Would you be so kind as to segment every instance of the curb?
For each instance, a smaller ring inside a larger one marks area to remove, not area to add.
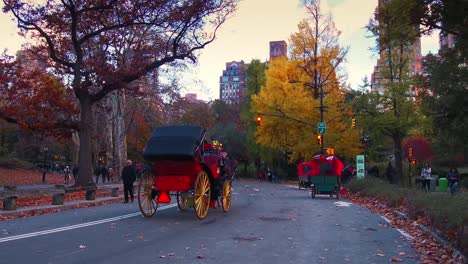
[[[449,247],[453,250],[452,257],[456,258],[460,257],[465,260],[467,258],[460,251],[449,242],[442,237],[441,235],[427,227],[427,226],[420,224],[419,223],[418,228],[423,231],[430,234],[431,236],[444,246]],[[394,212],[395,213],[401,217],[406,219],[407,220],[411,220],[411,218],[405,213],[397,210],[393,210]]]

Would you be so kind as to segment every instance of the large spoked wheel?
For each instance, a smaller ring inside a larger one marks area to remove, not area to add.
[[[232,193],[231,188],[231,184],[229,181],[225,181],[223,185],[222,198],[222,208],[224,212],[228,212],[231,206],[231,195]]]
[[[186,195],[186,193],[177,192],[177,201],[178,207],[181,212],[183,212],[187,211],[188,207]]]
[[[154,215],[157,209],[158,205],[157,201],[155,200],[156,196],[156,191],[154,185],[154,175],[147,171],[142,177],[139,183],[138,190],[138,198],[139,208],[144,217],[150,217]]]
[[[207,215],[209,207],[210,200],[211,194],[211,187],[210,180],[208,175],[205,171],[201,171],[197,176],[195,181],[194,194],[194,202],[195,212],[198,219],[204,219]]]

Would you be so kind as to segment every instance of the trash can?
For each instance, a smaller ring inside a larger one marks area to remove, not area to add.
[[[448,180],[445,178],[439,178],[438,182],[439,184],[439,192],[446,192],[448,188]]]

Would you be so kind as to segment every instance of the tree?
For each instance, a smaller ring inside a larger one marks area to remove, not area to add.
[[[36,4],[28,1],[12,0],[4,0],[4,11],[14,15],[23,34],[28,34],[34,40],[32,48],[41,58],[73,91],[80,105],[79,136],[80,140],[79,161],[79,185],[92,185],[91,150],[91,106],[113,91],[138,89],[137,81],[147,74],[162,66],[171,62],[188,58],[195,60],[197,51],[203,48],[214,40],[218,29],[236,8],[237,0],[205,1],[200,0],[179,2],[169,0],[159,1],[119,1],[115,0],[99,1],[48,1],[43,4]]]
[[[303,3],[310,18],[299,23],[297,32],[291,35],[290,40],[291,46],[291,59],[297,63],[297,67],[301,69],[304,75],[308,77],[301,80],[307,88],[313,91],[314,98],[319,98],[321,88],[325,89],[325,94],[327,86],[335,85],[339,82],[338,70],[348,52],[347,48],[340,47],[338,43],[338,39],[341,32],[337,30],[330,15],[322,15],[319,0],[303,0]]]
[[[70,138],[71,134],[77,127],[73,120],[76,120],[78,112],[77,105],[71,91],[65,87],[59,78],[47,72],[45,68],[41,66],[40,62],[36,61],[29,52],[22,50],[15,61],[12,57],[4,56],[0,61],[0,117],[10,123],[18,124],[23,129],[27,129],[45,136],[54,136],[57,138]]]
[[[413,137],[406,139],[403,143],[403,147],[406,159],[407,158],[408,159],[412,158],[417,160],[421,162],[425,162],[428,161],[433,158],[434,154],[432,151],[432,145],[426,138],[420,137]],[[409,157],[409,149],[412,148],[412,157]]]
[[[211,108],[215,116],[216,120],[215,124],[228,124],[233,123],[236,127],[240,127],[240,117],[239,106],[235,104],[226,104],[224,101],[217,99],[212,102],[211,103]]]
[[[319,112],[316,110],[320,100],[314,99],[312,92],[299,82],[292,82],[292,80],[301,80],[302,70],[296,66],[296,63],[283,58],[274,60],[270,64],[266,74],[266,83],[258,95],[253,95],[253,111],[264,115],[261,125],[257,128],[256,139],[259,144],[276,149],[288,154],[290,162],[309,159],[321,148],[315,141],[316,122],[319,118]],[[360,152],[359,131],[351,128],[347,118],[353,114],[345,103],[345,95],[335,84],[334,89],[330,89],[328,94],[324,101],[327,106],[327,134],[330,140],[325,143],[327,147],[334,148],[337,154],[350,159]]]
[[[416,27],[411,24],[411,12],[415,3],[411,0],[396,0],[385,3],[380,2],[375,14],[375,18],[371,20],[367,28],[376,37],[377,49],[381,56],[379,63],[381,77],[385,80],[385,92],[381,94],[374,92],[367,93],[357,100],[358,118],[366,130],[380,133],[392,139],[396,173],[391,181],[393,183],[399,183],[403,173],[402,164],[402,143],[410,129],[418,125],[419,114],[414,103],[408,95],[410,86],[414,84],[410,72],[410,64],[412,56],[412,47],[419,33]]]
[[[468,129],[466,125],[461,124],[468,124],[468,107],[465,101],[466,93],[466,88],[468,84],[468,68],[463,64],[466,60],[454,49],[442,53],[440,58],[433,56],[427,56],[427,70],[426,83],[428,88],[432,95],[427,95],[423,97],[423,105],[427,115],[431,117],[432,125],[432,129],[435,135],[435,143],[442,159],[448,161],[452,164],[455,159],[457,159],[461,162],[465,161],[468,156]],[[460,154],[463,158],[457,158]]]
[[[176,123],[191,125],[197,125],[209,129],[213,128],[215,124],[215,117],[210,106],[204,102],[190,102],[184,99],[183,99],[176,104],[181,108],[182,112],[180,118]]]
[[[256,143],[255,136],[256,127],[257,125],[255,119],[257,114],[253,111],[252,106],[252,97],[260,92],[261,87],[265,85],[265,77],[266,65],[258,60],[252,60],[247,69],[246,68],[247,78],[246,87],[247,91],[245,101],[243,102],[242,109],[241,118],[243,122],[243,126],[246,131],[246,142],[248,155],[246,156],[251,160],[258,160],[260,157],[260,146]]]

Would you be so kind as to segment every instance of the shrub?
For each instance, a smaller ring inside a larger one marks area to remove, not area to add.
[[[426,192],[416,189],[404,188],[390,184],[378,179],[367,177],[368,178],[354,180],[348,185],[351,192],[359,192],[361,195],[374,197],[387,204],[394,207],[401,205],[402,201],[406,201],[408,212],[411,217],[426,216],[436,228],[442,231],[443,235],[448,239],[454,242],[465,252],[467,252],[466,246],[468,243],[465,233],[465,228],[468,224],[468,196],[463,191],[453,196],[448,193],[430,192]]]
[[[466,189],[468,189],[468,176],[467,174],[463,174],[459,177],[461,178],[460,185],[464,187]]]
[[[353,192],[358,192],[366,196],[376,197],[380,200],[384,201],[391,206],[396,207],[400,206],[404,199],[406,190],[395,185],[387,183],[382,180],[370,177],[365,178],[353,180],[349,185],[349,189]]]

